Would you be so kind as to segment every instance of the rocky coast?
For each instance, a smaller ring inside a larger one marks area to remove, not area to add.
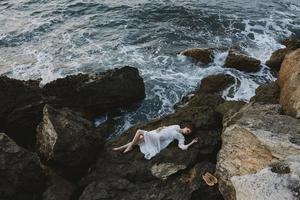
[[[78,74],[55,80],[41,87],[38,80],[22,81],[0,76],[0,199],[7,200],[136,200],[140,199],[151,200],[219,200],[300,199],[300,51],[297,40],[285,40],[286,49],[275,51],[267,63],[279,75],[277,80],[258,87],[255,95],[249,102],[235,101],[228,101],[222,98],[221,92],[237,81],[231,76],[226,74],[215,74],[202,79],[195,91],[188,94],[174,106],[175,112],[160,118],[132,126],[119,136],[107,139],[113,128],[113,122],[109,119],[96,128],[92,121],[93,117],[106,113],[116,115],[118,109],[134,109],[137,104],[145,98],[145,88],[143,80],[136,68],[127,66],[97,74]],[[187,143],[195,137],[199,137],[199,142],[185,151],[178,148],[175,141],[149,161],[144,158],[138,147],[128,154],[121,155],[113,152],[112,148],[130,141],[138,129],[151,130],[161,126],[176,124],[183,126],[192,123],[194,127],[193,134],[185,138]],[[224,66],[250,73],[259,70],[262,62],[232,48],[228,53]],[[195,48],[179,53],[199,62],[209,63],[213,58],[214,49]],[[211,187],[206,184],[201,177],[207,171],[218,177],[218,184]]]

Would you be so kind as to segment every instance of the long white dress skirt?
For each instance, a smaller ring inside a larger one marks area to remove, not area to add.
[[[159,136],[156,130],[148,131],[142,130],[140,130],[144,132],[144,142],[139,144],[140,150],[144,155],[144,156],[146,159],[150,159],[158,153],[160,152],[161,148]]]

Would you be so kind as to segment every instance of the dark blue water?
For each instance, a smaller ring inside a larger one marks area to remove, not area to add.
[[[194,89],[202,78],[214,73],[224,73],[233,75],[239,83],[234,86],[234,96],[228,96],[226,90],[223,95],[227,99],[247,100],[253,95],[257,86],[274,78],[265,66],[258,73],[250,74],[242,73],[233,69],[226,69],[222,67],[227,51],[216,52],[216,60],[208,65],[197,64],[181,56],[177,56],[176,53],[187,48],[196,47],[214,47],[227,49],[232,46],[238,46],[244,51],[264,62],[270,56],[271,52],[281,47],[278,40],[292,36],[300,36],[300,2],[296,0],[267,0],[261,1],[251,0],[192,0],[188,1],[176,0],[142,0],[138,1],[130,0],[100,0],[96,1],[56,0],[1,0],[0,5],[0,72],[19,79],[42,78],[44,83],[60,77],[81,72],[96,72],[126,65],[138,67],[146,85],[146,97],[136,112],[124,112],[118,120],[118,132],[138,122],[158,117],[174,111],[172,107],[186,93]]]

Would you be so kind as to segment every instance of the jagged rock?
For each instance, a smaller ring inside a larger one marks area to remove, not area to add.
[[[104,199],[112,200],[114,199],[133,200],[137,199],[154,200],[174,199],[175,200],[196,200],[202,197],[208,200],[219,200],[223,199],[216,186],[210,187],[203,181],[202,176],[205,172],[209,171],[213,173],[214,169],[214,164],[207,162],[198,163],[198,164],[190,170],[185,172],[179,176],[163,181],[155,181],[139,183],[129,181],[126,179],[119,178],[103,179],[90,183],[84,190],[82,194],[79,199],[81,200]]]
[[[282,44],[286,46],[286,48],[282,48],[277,50],[273,52],[269,60],[266,61],[266,65],[278,72],[285,57],[285,56],[294,50],[300,48],[300,40],[295,38],[289,38],[281,41],[281,45]]]
[[[274,71],[279,71],[282,63],[285,57],[288,53],[292,52],[292,50],[285,48],[281,49],[279,49],[273,52],[270,58],[266,61],[266,65],[272,69],[276,70]]]
[[[287,55],[282,64],[279,74],[278,79],[278,83],[281,89],[280,98],[280,104],[282,105],[284,112],[288,114],[297,118],[299,118],[300,116],[300,86],[299,88],[300,82],[300,49],[298,49]]]
[[[279,42],[283,45],[287,47],[286,48],[293,50],[295,50],[299,48],[300,48],[300,39],[298,38],[289,38],[285,39]]]
[[[174,106],[175,109],[180,110],[185,107],[189,106],[190,107],[206,107],[204,106],[212,107],[214,110],[216,106],[224,102],[224,100],[221,96],[213,94],[207,94],[200,90],[197,90],[193,92],[188,94],[182,98],[182,100],[176,104]]]
[[[38,156],[34,153],[28,151],[19,146],[4,133],[0,133],[0,195],[0,199],[11,200],[25,200],[40,199],[40,197],[44,187],[45,176]]]
[[[218,74],[216,75],[211,75],[201,80],[200,88],[199,89],[204,92],[209,93],[216,93],[222,91],[228,87],[229,86],[235,83],[235,80],[233,76],[222,74]]]
[[[46,104],[43,111],[43,121],[38,125],[37,132],[37,150],[39,154],[46,162],[50,162],[58,168],[62,168],[67,176],[71,176],[74,178],[79,176],[89,167],[91,163],[95,161],[97,155],[101,152],[102,140],[95,130],[96,130],[91,122],[81,117],[72,111],[66,108],[65,109],[57,110]]]
[[[289,169],[283,173],[273,172],[271,167],[265,168],[257,173],[241,176],[235,176],[231,179],[235,188],[237,196],[236,197],[237,200],[242,200],[246,199],[255,200],[271,200],[278,199],[298,200],[300,197],[300,174],[299,170],[300,164],[300,156],[292,156],[280,162]]]
[[[145,90],[143,80],[139,75],[138,69],[127,66],[119,69],[108,70],[102,73],[90,75],[86,74],[81,74],[69,76],[65,78],[58,79],[45,85],[42,91],[48,96],[55,96],[51,103],[55,105],[70,107],[79,111],[85,111],[93,115],[113,109],[111,108],[127,107],[138,101],[143,99],[145,96]]]
[[[24,147],[33,146],[35,142],[35,129],[40,120],[42,116],[42,109],[44,101],[40,93],[40,90],[38,86],[38,81],[24,81],[12,79],[5,76],[1,76],[0,79],[0,128],[5,131],[8,135],[20,145]]]
[[[130,128],[117,138],[112,139],[106,143],[105,147],[106,151],[99,157],[96,165],[90,173],[80,181],[80,187],[85,188],[79,200],[86,200],[95,198],[118,199],[122,199],[126,200],[133,199],[165,199],[165,198],[185,200],[197,199],[197,195],[205,194],[210,199],[220,199],[216,189],[209,189],[205,182],[197,183],[201,179],[199,171],[197,167],[197,177],[192,184],[182,181],[182,174],[189,173],[189,170],[194,167],[195,163],[205,161],[216,162],[216,154],[220,147],[220,135],[222,127],[222,121],[221,114],[215,111],[215,108],[224,101],[220,96],[211,94],[197,93],[195,97],[191,99],[187,106],[177,109],[175,113],[165,116],[160,119],[151,120],[150,122],[138,124]],[[183,127],[188,123],[193,123],[194,127],[193,134],[186,138],[186,143],[190,142],[194,137],[199,137],[199,142],[193,145],[187,150],[182,150],[178,148],[176,140],[150,160],[145,159],[138,146],[129,153],[119,155],[112,151],[113,147],[122,145],[130,141],[135,133],[138,129],[147,130],[152,130],[164,125],[178,124]]]
[[[216,111],[222,114],[223,116],[223,127],[227,127],[229,122],[230,122],[234,121],[232,120],[235,116],[235,115],[246,103],[247,102],[239,101],[225,101],[224,103],[220,104],[216,107]]]
[[[180,51],[180,55],[184,55],[185,56],[190,57],[205,64],[207,64],[213,61],[214,57],[213,53],[213,49],[205,48],[192,48],[190,49],[185,50],[181,52]]]
[[[283,160],[289,156],[297,156],[300,152],[300,144],[299,140],[300,136],[300,121],[289,116],[281,115],[280,111],[281,109],[279,104],[264,104],[251,103],[244,106],[236,115],[234,121],[230,123],[224,130],[222,136],[222,148],[218,154],[217,167],[217,175],[219,179],[219,188],[224,198],[232,200],[237,199],[244,199],[242,194],[250,194],[263,197],[268,190],[259,187],[261,182],[256,182],[252,189],[243,186],[241,190],[241,181],[244,177],[253,175],[268,167],[272,162],[276,162],[279,160]],[[278,194],[276,190],[271,188],[271,192]],[[272,179],[267,179],[264,181],[272,182]],[[253,188],[259,188],[256,192]],[[255,193],[259,191],[262,194]],[[257,198],[248,198],[252,200]]]
[[[249,56],[240,53],[235,50],[230,50],[224,64],[225,67],[239,69],[237,70],[248,72],[255,72],[259,70],[261,62],[258,60]]]
[[[42,199],[45,200],[70,200],[72,199],[72,195],[75,189],[75,186],[70,182],[56,175],[51,177],[51,182],[47,188],[44,192],[42,196]]]
[[[74,110],[81,111],[87,117],[91,117],[95,115],[111,109],[130,106],[145,97],[144,85],[143,80],[140,76],[137,69],[130,67],[122,67],[124,68],[110,70],[99,74],[91,75],[83,74],[74,75],[59,79],[47,84],[42,88],[39,87],[39,81],[24,81],[12,79],[5,76],[0,76],[0,129],[4,131],[21,146],[32,150],[35,143],[36,127],[42,120],[42,112],[45,104],[50,104],[56,107],[69,107]]]
[[[250,99],[251,102],[257,102],[265,104],[278,104],[279,102],[280,93],[280,89],[277,83],[278,82],[272,81],[274,82],[264,84],[259,86],[256,90],[255,92],[255,96]]]

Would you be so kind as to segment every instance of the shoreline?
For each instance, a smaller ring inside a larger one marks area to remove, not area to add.
[[[297,73],[300,73],[300,52],[297,40],[285,40],[286,50],[277,50],[271,57],[270,65],[278,74],[279,78],[277,82],[268,83],[257,88],[255,96],[247,103],[239,101],[226,101],[219,94],[236,82],[233,77],[222,74],[217,74],[204,78],[198,88],[184,97],[175,107],[175,112],[160,118],[141,123],[131,127],[118,137],[103,141],[113,129],[113,121],[109,118],[97,128],[88,119],[97,114],[109,111],[116,108],[133,106],[145,97],[145,85],[137,69],[132,67],[125,67],[93,75],[76,75],[56,80],[39,89],[37,81],[20,81],[1,76],[0,80],[1,94],[0,128],[5,132],[0,135],[1,155],[4,159],[3,179],[0,185],[6,185],[0,192],[6,199],[49,199],[53,196],[57,199],[73,199],[88,200],[97,198],[104,199],[163,199],[167,197],[172,199],[193,200],[205,195],[206,199],[245,199],[245,194],[258,198],[289,197],[298,198],[294,189],[300,187],[300,175],[293,166],[299,163],[299,137],[300,124],[299,89]],[[163,125],[179,124],[183,126],[187,123],[194,123],[195,129],[192,137],[186,137],[186,143],[196,136],[200,138],[200,142],[186,151],[179,150],[174,142],[149,161],[145,160],[137,147],[128,155],[119,156],[112,152],[110,148],[129,141],[137,129],[151,130]],[[231,50],[224,64],[228,67],[233,67],[246,73],[260,70],[261,62],[244,54]],[[211,62],[212,50],[197,48],[182,52],[182,55],[191,57],[198,62]],[[213,187],[207,186],[201,177],[207,171],[217,175],[220,184]],[[277,181],[274,176],[286,182],[293,180],[293,185],[283,184],[278,191],[274,190],[272,183]],[[263,188],[255,188],[253,177],[266,183]],[[7,186],[11,178],[21,181]],[[293,128],[287,132],[288,138],[283,134],[289,127]],[[272,195],[268,197],[264,191],[272,191]],[[119,114],[112,112],[111,119]],[[280,192],[282,196],[276,196]],[[247,141],[244,146],[243,141]]]

